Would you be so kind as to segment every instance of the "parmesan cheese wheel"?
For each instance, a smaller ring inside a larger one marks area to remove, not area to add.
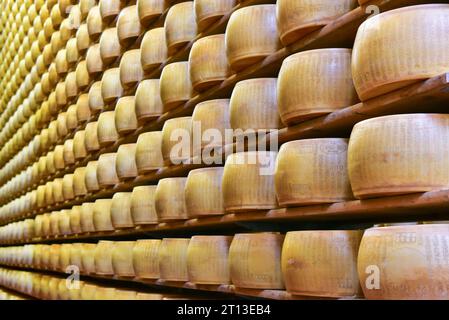
[[[80,223],[82,232],[94,232],[95,228],[93,218],[94,203],[83,203],[81,207],[80,218]]]
[[[47,182],[45,186],[45,203],[48,205],[52,205],[54,203],[53,190],[51,182]]]
[[[123,95],[123,88],[120,81],[120,68],[112,68],[105,71],[102,78],[101,83],[101,93],[103,100],[104,104],[109,104],[114,102]]]
[[[54,271],[58,270],[59,266],[59,261],[60,245],[58,244],[52,244],[50,247],[50,262],[49,269]]]
[[[64,142],[63,150],[63,154],[64,164],[67,165],[74,164],[75,162],[75,160],[73,150],[73,139],[69,139]]]
[[[197,91],[204,91],[210,88],[210,87],[218,85],[230,76],[231,72],[227,61],[225,45],[225,34],[219,34],[217,35],[208,36],[195,41],[190,52],[189,59],[189,65],[190,77],[193,88]]]
[[[449,224],[430,224],[428,225],[413,225],[373,228],[366,230],[360,244],[358,260],[358,273],[364,294],[367,299],[405,299],[410,300],[423,299],[428,300],[447,299],[448,285],[447,253],[446,249],[449,233]]]
[[[230,246],[232,240],[232,236],[193,236],[190,241],[187,252],[187,262],[189,282],[200,284],[230,284],[230,279],[228,261],[229,246]]]
[[[216,22],[221,18],[232,11],[233,7],[238,3],[238,0],[223,0],[219,1],[211,0],[195,0],[194,2],[195,14],[197,25],[200,32],[204,31]]]
[[[352,189],[355,196],[360,199],[373,197],[393,195],[444,189],[449,186],[449,172],[448,168],[449,150],[449,142],[444,138],[449,132],[449,116],[441,114],[408,114],[379,117],[359,122],[354,126],[348,146],[348,171]]]
[[[102,82],[101,81],[97,81],[92,84],[89,90],[88,96],[89,102],[89,107],[92,113],[95,114],[103,110],[104,106],[104,104],[102,96],[101,86]]]
[[[77,64],[76,71],[76,82],[78,89],[80,92],[86,88],[90,83],[91,79],[89,71],[87,67],[87,63],[86,60],[82,60]]]
[[[70,264],[79,268],[81,273],[82,271],[83,273],[82,268],[81,255],[82,245],[81,243],[73,243],[70,249]]]
[[[62,184],[63,192],[63,196],[65,200],[70,200],[74,199],[75,195],[74,195],[73,176],[73,174],[67,174],[63,176]]]
[[[264,210],[276,208],[277,204],[274,183],[274,169],[277,153],[275,152],[261,152],[242,152],[229,155],[225,163],[222,181],[223,199],[224,207],[226,212],[257,210]]]
[[[129,228],[134,227],[134,225],[131,213],[131,192],[118,192],[114,194],[112,199],[110,211],[111,213],[111,219],[114,229],[125,228]]]
[[[159,16],[164,12],[165,6],[165,0],[137,0],[137,7],[139,19],[142,25],[146,27],[149,26],[150,22]]]
[[[90,153],[96,151],[100,149],[97,132],[98,128],[98,123],[99,122],[95,121],[94,122],[90,122],[86,124],[85,131],[85,138],[84,142],[86,150],[86,151]]]
[[[194,95],[189,73],[189,64],[186,60],[185,62],[177,62],[166,65],[162,71],[160,78],[160,94],[163,105],[163,111],[166,112],[175,108],[183,104],[193,97]]]
[[[94,44],[88,49],[86,57],[86,64],[87,70],[90,76],[92,77],[97,75],[104,71],[104,67],[100,51],[100,44]]]
[[[87,193],[85,182],[86,168],[84,167],[80,167],[76,169],[75,169],[73,177],[73,186],[74,194],[76,197],[85,196]]]
[[[66,56],[67,56],[66,49],[64,49],[59,51],[58,50],[55,61],[56,71],[60,77],[66,74],[68,70],[68,64]]]
[[[153,120],[157,118],[162,114],[163,110],[163,106],[162,101],[160,96],[160,92],[159,79],[148,79],[140,82],[137,88],[135,98],[135,113],[138,121],[145,122]]]
[[[190,239],[180,238],[164,238],[161,242],[159,248],[159,261],[160,279],[168,281],[188,281],[187,254]]]
[[[180,220],[187,219],[188,216],[185,204],[185,198],[184,191],[187,178],[166,178],[159,180],[156,191],[155,196],[155,206],[158,218],[162,221]]]
[[[54,163],[55,169],[60,170],[65,168],[64,157],[64,146],[62,145],[57,145],[54,149]]]
[[[360,99],[364,101],[408,85],[419,80],[429,78],[449,71],[448,42],[439,40],[445,36],[449,29],[449,4],[430,4],[428,5],[410,6],[393,10],[379,14],[373,19],[368,19],[359,27],[354,44],[352,64],[352,71],[354,79],[354,84]]]
[[[119,180],[115,169],[116,165],[116,153],[108,153],[100,155],[97,166],[97,177],[98,183],[101,188],[109,187],[119,183]]]
[[[95,251],[95,270],[96,274],[105,275],[113,275],[114,271],[112,263],[112,254],[115,246],[115,242],[111,241],[102,241],[104,240],[98,242]]]
[[[143,71],[141,61],[140,49],[134,49],[125,52],[122,57],[120,61],[120,78],[121,84],[123,88],[131,88],[139,83],[143,78]]]
[[[93,36],[98,33],[98,20],[96,20],[95,14],[95,10],[90,12],[92,12],[92,16],[89,12],[90,18],[90,26],[89,23],[89,18],[87,24],[81,24],[76,34],[76,44],[78,52],[78,55],[84,55],[88,49],[91,43],[91,41],[89,31],[89,27],[91,31]],[[74,64],[78,61],[73,61]]]
[[[191,144],[192,136],[192,117],[181,117],[165,120],[162,132],[162,143],[161,148],[164,162],[168,164],[180,164],[188,160],[192,157],[192,148]]]
[[[189,42],[194,39],[197,34],[197,27],[195,19],[195,15],[193,1],[181,2],[170,7],[166,17],[164,26],[166,34],[166,41],[169,55],[172,55]]]
[[[331,203],[351,200],[353,197],[347,171],[347,147],[348,143],[347,139],[337,138],[323,138],[321,139],[307,139],[288,142],[282,145],[277,158],[275,174],[275,183],[276,193],[278,201],[281,206],[300,205],[308,205],[322,203]]]
[[[160,66],[166,61],[168,57],[166,41],[165,34],[165,29],[162,27],[152,29],[146,32],[142,40],[141,47],[141,64],[144,71],[148,73],[152,71]]]
[[[118,241],[114,243],[114,248],[112,252],[112,262],[114,271],[114,275],[126,277],[133,277],[135,274],[133,266],[133,248],[135,244],[135,241]]]
[[[120,98],[117,102],[116,107],[114,113],[114,119],[116,130],[120,135],[125,135],[134,131],[137,129],[138,125],[137,119],[135,111],[135,96],[127,96]]]
[[[93,223],[96,231],[111,231],[115,229],[112,224],[111,213],[111,209],[112,199],[99,199],[95,201],[93,209]]]
[[[89,300],[94,300],[95,298],[97,287],[96,285],[90,284],[84,284],[82,287],[82,289],[80,295],[80,300],[91,301]]]
[[[215,100],[210,100],[197,104],[194,110],[192,117],[193,125],[200,125],[201,141],[201,147],[206,149],[218,147],[222,147],[225,142],[223,137],[226,137],[226,130],[231,128],[230,124],[229,105],[229,99],[219,99]]]
[[[73,150],[74,158],[77,160],[84,159],[87,155],[87,151],[85,147],[85,130],[80,130],[75,133],[73,140]]]
[[[72,244],[62,244],[60,249],[59,256],[59,270],[65,272],[67,267],[70,265],[70,256],[71,248]]]
[[[281,270],[281,250],[284,239],[283,235],[275,233],[255,233],[251,234],[236,234],[233,239],[229,249],[229,258],[230,274],[232,282],[236,287],[256,289],[284,289],[284,285]]]
[[[230,123],[233,130],[244,131],[248,129],[257,130],[279,129],[282,125],[279,115],[277,104],[277,96],[276,92],[277,78],[260,78],[258,79],[251,79],[238,82],[235,86],[230,99]],[[244,133],[235,131],[234,135],[238,136]]]
[[[119,14],[121,9],[122,9],[124,1],[120,0],[99,0],[99,8],[101,15],[102,18],[105,23],[108,23],[112,21]]]
[[[69,106],[66,113],[65,118],[65,128],[66,128],[68,132],[71,132],[75,130],[73,129],[76,129],[78,125],[77,110],[77,104],[72,104],[74,105]],[[61,128],[62,126],[63,128],[64,124],[61,124]],[[78,102],[80,99],[81,98],[78,98]]]
[[[131,209],[132,221],[137,225],[156,224],[158,223],[158,219],[155,206],[155,200],[156,186],[138,186],[133,189],[131,197]]]
[[[362,232],[357,230],[339,230],[317,231],[303,231],[287,232],[282,250],[282,271],[287,291],[292,294],[310,296],[333,297],[345,297],[356,296],[360,294],[360,287],[357,272],[357,255],[360,241],[362,236]]]
[[[52,236],[56,236],[60,233],[59,228],[59,212],[52,212],[50,215],[50,235]]]
[[[281,0],[277,2],[277,15],[278,27],[282,43],[286,46],[302,38],[306,35],[324,26],[353,9],[357,6],[357,0],[320,0],[316,1],[306,0]]]
[[[53,199],[55,203],[59,203],[64,201],[63,188],[63,180],[60,178],[59,178],[52,181],[52,191]]]
[[[292,55],[285,59],[283,63],[279,74],[278,89],[278,96],[279,110],[282,121],[286,124],[290,124],[306,120],[310,118],[317,117],[354,104],[358,101],[357,94],[354,88],[351,72],[351,49],[320,49],[307,51]]]
[[[79,2],[79,6],[82,20],[83,20],[88,17],[87,16],[91,8],[95,6],[96,4],[96,0],[80,0]]]
[[[162,131],[154,131],[140,134],[137,141],[136,148],[136,164],[138,172],[141,175],[153,171],[157,170],[164,167],[162,152]]]
[[[118,35],[117,28],[109,28],[104,30],[104,31],[101,35],[99,44],[100,46],[100,53],[102,61],[104,65],[109,65],[119,57],[121,56],[121,47],[119,41]]]
[[[57,104],[60,109],[64,107],[68,103],[66,102],[70,101],[76,97],[79,93],[80,92],[77,84],[76,73],[74,70],[73,72],[69,72],[66,77],[66,81],[58,84],[56,88],[56,96]],[[65,91],[63,90],[62,89],[60,94],[58,94],[58,86],[64,87],[65,84]]]
[[[135,273],[138,278],[147,279],[157,279],[160,277],[159,266],[159,247],[161,243],[161,240],[155,239],[149,240],[138,240],[136,241],[132,251],[133,259],[133,266]]]
[[[94,300],[114,300],[116,288],[102,287],[98,286],[96,289],[95,293],[95,297]]]
[[[91,116],[91,112],[89,106],[89,102],[88,95],[89,94],[85,93],[79,96],[76,104],[76,108],[73,108],[76,112],[71,119],[69,116],[69,112],[70,108],[67,112],[67,127],[70,129],[75,129],[75,127],[79,124],[84,123],[89,120]],[[69,124],[70,122],[71,120],[73,124]],[[75,117],[76,119],[76,125],[75,122]]]
[[[68,235],[72,234],[72,232],[70,226],[70,210],[61,210],[58,215],[59,215],[58,220],[59,234],[62,235]]]
[[[120,42],[122,46],[128,46],[138,38],[142,31],[142,28],[139,19],[137,9],[137,5],[132,5],[122,9],[118,17],[117,24],[118,35]]]
[[[84,272],[84,273],[88,274],[95,273],[95,252],[97,244],[87,243],[83,243],[82,245],[81,254],[81,258],[82,268]]]
[[[115,124],[115,111],[106,111],[108,112],[103,112],[99,115],[97,129],[97,135],[99,143],[102,147],[115,143],[118,139],[119,136]]]
[[[89,12],[87,19],[87,27],[89,38],[92,40],[97,40],[99,36],[100,36],[103,29],[103,23],[102,18],[99,7],[98,6],[94,6]]]
[[[78,234],[82,232],[80,223],[81,217],[81,206],[73,206],[69,213],[70,223],[71,233],[74,234]]]
[[[117,174],[120,180],[123,180],[135,178],[138,174],[135,160],[136,150],[136,144],[134,143],[132,144],[124,144],[119,147],[117,152],[116,169]]]
[[[280,49],[281,45],[279,39],[276,23],[276,5],[254,5],[239,9],[232,13],[226,28],[226,50],[228,62],[232,69],[238,71],[261,60]]]
[[[222,185],[223,167],[219,167],[215,168],[208,168],[196,169],[189,172],[185,188],[185,201],[187,213],[189,217],[193,217],[224,214],[223,200],[222,195]]]
[[[86,188],[88,192],[94,192],[99,190],[99,186],[96,172],[97,172],[98,161],[89,161],[86,167],[85,180],[85,182]]]
[[[66,60],[69,66],[72,66],[78,61],[79,57],[79,51],[77,42],[77,38],[72,38],[70,39],[69,39],[66,45]],[[83,50],[83,43],[80,38],[80,46],[82,50],[81,51]],[[80,30],[76,33],[78,34],[82,33],[81,32],[81,27]]]
[[[49,152],[45,158],[46,158],[46,167],[47,171],[51,174],[54,174],[56,170],[55,171],[54,162],[54,154],[53,152]]]
[[[51,233],[50,232],[50,214],[48,213],[42,215],[42,234],[44,237],[48,237]]]

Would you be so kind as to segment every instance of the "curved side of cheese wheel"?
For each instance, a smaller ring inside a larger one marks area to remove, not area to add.
[[[137,240],[135,245],[133,249],[133,265],[135,272],[136,276],[143,279],[160,279],[159,264],[159,248],[162,240],[156,239],[152,239],[150,240]]]
[[[95,250],[94,258],[95,260],[95,273],[101,275],[113,275],[114,271],[112,263],[112,253],[116,242],[110,241],[106,241],[102,240],[99,241]]]
[[[188,281],[187,254],[190,239],[174,238],[164,238],[161,242],[159,248],[159,261],[160,279],[168,281]]]
[[[144,133],[139,135],[137,142],[136,151],[136,164],[139,174],[144,174],[158,169],[164,167],[164,162],[162,152],[162,131],[154,131],[152,132]]]
[[[137,225],[156,224],[158,223],[158,218],[155,206],[155,195],[157,186],[138,186],[133,189],[131,199],[131,213],[133,222]]]
[[[132,257],[133,249],[136,241],[118,241],[114,243],[114,248],[112,251],[112,262],[114,273],[114,275],[122,276],[127,277],[133,277],[135,274],[133,266],[133,261]]]
[[[125,228],[129,228],[134,227],[134,224],[131,213],[131,192],[118,192],[113,195],[110,211],[111,213],[111,221],[114,229]]]
[[[223,0],[219,1],[211,0],[195,0],[194,3],[195,15],[199,33],[200,32],[205,30],[215,22],[225,15],[231,12],[234,7],[238,2],[238,0]]]
[[[155,198],[155,206],[156,210],[159,220],[163,221],[176,220],[181,220],[188,219],[187,211],[185,205],[185,198],[184,191],[187,178],[167,178],[159,180],[156,191]]]
[[[173,55],[181,47],[186,43],[194,39],[197,34],[197,25],[195,19],[195,14],[193,5],[193,1],[187,1],[171,6],[166,16],[164,25],[166,36],[166,41],[169,55]]]

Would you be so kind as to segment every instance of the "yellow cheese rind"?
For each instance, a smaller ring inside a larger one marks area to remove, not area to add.
[[[118,241],[114,243],[114,248],[112,252],[112,262],[114,273],[114,275],[122,276],[127,277],[133,277],[135,274],[133,266],[133,249],[136,241]]]
[[[143,279],[159,279],[160,275],[159,268],[159,247],[162,240],[154,239],[149,240],[137,240],[133,249],[133,265],[135,272],[136,276]]]
[[[200,32],[205,30],[212,25],[222,17],[227,14],[231,12],[233,8],[238,2],[238,0],[222,0],[218,1],[214,0],[195,0],[194,3],[195,15],[199,33]]]
[[[195,19],[195,14],[193,5],[193,1],[188,1],[180,3],[171,6],[166,16],[164,25],[166,36],[166,41],[169,55],[173,55],[181,47],[188,42],[194,39],[197,34],[197,27]]]
[[[159,261],[160,279],[168,281],[188,281],[187,254],[190,239],[176,238],[164,238],[161,242],[159,248]]]
[[[179,220],[183,220],[188,218],[188,216],[185,204],[185,198],[184,191],[187,178],[167,178],[159,180],[156,191],[155,198],[155,206],[158,217],[160,221]]]
[[[158,223],[158,218],[155,206],[155,195],[157,186],[138,186],[133,189],[131,199],[131,213],[133,222],[137,225],[156,224]]]

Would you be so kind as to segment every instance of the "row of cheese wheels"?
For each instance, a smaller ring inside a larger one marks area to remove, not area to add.
[[[64,277],[40,274],[35,272],[23,271],[0,268],[0,285],[35,298],[45,300],[170,300],[189,299],[189,296],[169,294],[164,294],[122,289],[100,285],[92,282],[79,280],[75,281],[71,281]],[[18,298],[9,294],[5,297],[14,300]],[[2,297],[2,292],[0,288],[0,301]]]
[[[240,152],[228,155],[224,167],[198,169],[191,171],[188,178],[168,178],[160,180],[157,188],[148,186],[146,203],[153,201],[153,205],[148,205],[148,216],[157,216],[161,221],[185,219],[200,216],[261,209],[272,209],[281,206],[296,206],[337,202],[376,197],[447,189],[449,185],[448,157],[449,147],[448,133],[449,127],[449,116],[444,114],[407,114],[379,117],[363,121],[355,125],[350,139],[334,138],[307,139],[288,142],[282,145],[279,152],[271,151],[260,151]],[[5,218],[20,217],[42,207],[50,209],[56,204],[73,199],[77,196],[83,197],[106,187],[113,187],[120,182],[119,178],[132,178],[137,175],[136,154],[136,144],[121,146],[118,153],[108,153],[100,155],[99,160],[89,162],[86,168],[78,168],[74,174],[67,174],[61,179],[56,179],[19,198],[0,208],[1,216]],[[144,135],[153,139],[145,140],[144,157],[149,170],[161,169],[162,163],[160,133],[152,132]],[[129,204],[127,210],[121,212],[121,216],[131,217]],[[131,193],[120,193],[124,198],[131,199]],[[121,208],[125,208],[131,201],[122,202]],[[179,118],[167,121],[166,125],[174,121],[187,118]],[[150,207],[155,209],[157,215],[150,213]],[[157,166],[151,165],[153,159],[157,159]],[[220,163],[222,157],[213,159]]]
[[[0,300],[24,300],[24,298],[15,294],[11,293],[11,292],[3,290],[4,289],[0,288]]]
[[[195,236],[191,238],[165,238],[161,240],[117,241],[101,241],[96,244],[90,243],[39,245],[29,245],[22,247],[0,248],[0,261],[4,264],[65,272],[66,268],[76,266],[82,273],[148,279],[155,279],[213,285],[232,284],[238,288],[285,290],[294,295],[329,297],[354,297],[363,295],[369,299],[447,299],[448,286],[445,249],[449,240],[449,226],[445,224],[408,224],[383,227],[376,227],[365,230],[325,230],[291,231],[284,235],[276,233],[250,233],[231,236]]]

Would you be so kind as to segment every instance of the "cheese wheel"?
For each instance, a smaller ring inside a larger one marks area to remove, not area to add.
[[[49,152],[45,158],[46,160],[46,167],[47,171],[51,174],[54,174],[56,170],[55,171],[54,162],[54,154],[53,152]]]
[[[89,71],[87,67],[87,63],[86,60],[82,60],[77,64],[76,71],[76,82],[78,89],[80,92],[84,90],[90,83],[91,79]]]
[[[237,130],[234,134],[236,136],[242,135],[247,129],[260,130],[279,129],[282,125],[279,115],[277,104],[277,96],[276,92],[277,78],[260,78],[258,79],[251,79],[238,82],[235,86],[230,99],[230,122],[232,129]]]
[[[89,161],[86,167],[85,180],[85,182],[86,188],[88,192],[94,192],[99,190],[99,186],[96,172],[97,172],[98,161]]]
[[[62,235],[68,235],[72,234],[72,232],[70,226],[70,210],[64,209],[66,210],[61,210],[58,215],[59,215],[58,220],[59,234]]]
[[[73,206],[69,213],[70,222],[70,226],[72,234],[78,234],[82,232],[80,223],[81,217],[81,206]]]
[[[80,243],[73,243],[70,249],[70,262],[71,266],[77,266],[75,267],[79,268],[80,272],[83,272],[82,269],[81,255],[83,254],[81,252],[82,248],[82,244]]]
[[[63,188],[63,180],[60,178],[53,180],[52,184],[53,192],[53,199],[55,203],[59,203],[64,201]]]
[[[81,253],[81,257],[82,269],[85,274],[91,274],[95,273],[95,252],[97,244],[89,243],[84,243],[82,244]]]
[[[140,49],[134,49],[125,52],[122,57],[120,61],[120,78],[121,84],[123,88],[131,88],[137,85],[143,78],[143,71],[141,63],[141,58]]]
[[[192,46],[189,57],[189,65],[190,77],[193,88],[197,91],[204,91],[214,86],[218,85],[230,76],[231,72],[227,61],[225,45],[225,34],[218,34],[198,39]]]
[[[95,228],[93,219],[93,215],[94,203],[85,203],[87,202],[83,203],[81,207],[80,218],[80,223],[81,229],[83,233],[90,232],[94,232]]]
[[[104,71],[104,67],[100,51],[100,44],[94,44],[88,49],[86,57],[86,64],[87,70],[90,76],[92,77],[97,75]]]
[[[84,159],[87,155],[87,151],[85,147],[85,130],[80,130],[75,133],[73,140],[73,150],[74,158],[77,160]]]
[[[302,38],[308,34],[324,26],[357,7],[357,0],[320,0],[316,1],[306,0],[281,0],[277,2],[277,19],[280,36],[282,43],[286,46]]]
[[[227,25],[226,32],[226,50],[228,62],[232,69],[239,71],[253,64],[262,60],[269,55],[275,53],[281,46],[279,39],[276,23],[276,5],[267,4],[269,5],[253,5],[239,9],[233,12]]]
[[[69,66],[71,67],[78,61],[79,57],[79,51],[77,42],[77,38],[72,38],[70,39],[69,39],[66,45],[66,60]],[[80,39],[80,46],[83,51],[83,43]],[[82,33],[81,32],[81,27],[80,30],[76,33],[78,34]]]
[[[187,213],[189,217],[198,217],[212,215],[219,215],[224,214],[223,200],[222,195],[222,179],[224,168],[222,167],[212,168],[208,168],[196,169],[189,172],[186,183],[185,190],[185,202]]]
[[[76,104],[72,104],[72,105],[68,107],[65,118],[65,128],[66,128],[68,132],[72,132],[77,128],[78,124],[78,119],[77,112],[78,106],[77,108],[78,103]],[[77,101],[81,101],[79,97]],[[87,108],[89,111],[88,107],[87,105]],[[60,125],[63,126],[63,124]]]
[[[115,169],[116,165],[116,153],[108,153],[100,155],[97,166],[97,177],[98,183],[101,188],[110,187],[120,182]]]
[[[144,71],[148,73],[154,70],[160,66],[166,61],[168,57],[166,41],[165,34],[165,30],[163,27],[159,27],[150,30],[146,32],[142,40],[141,47],[141,64]]]
[[[59,262],[60,244],[53,244],[51,245],[50,246],[50,260],[49,269],[54,271],[58,270],[59,266]]]
[[[307,51],[292,55],[285,59],[283,63],[279,74],[278,89],[278,96],[279,110],[282,121],[288,125],[306,120],[310,118],[317,117],[354,104],[358,102],[357,94],[354,88],[351,72],[351,49],[320,49]]]
[[[62,145],[57,145],[54,149],[54,163],[55,169],[60,170],[65,168],[64,155],[64,146]]]
[[[74,70],[73,72],[69,72],[66,77],[66,81],[58,84],[56,88],[56,96],[57,104],[60,109],[64,107],[67,103],[67,102],[72,100],[73,99],[80,93],[77,82],[76,76],[76,72]],[[58,87],[61,86],[61,93],[59,95],[58,92]],[[62,89],[65,84],[65,91],[63,90]]]
[[[71,200],[75,198],[74,192],[73,179],[73,174],[65,174],[62,181],[63,192],[63,196],[66,201],[69,200]]]
[[[114,230],[112,223],[111,215],[111,211],[112,199],[99,199],[95,201],[93,209],[93,222],[95,231],[110,231]]]
[[[211,0],[195,0],[194,3],[195,15],[199,33],[208,29],[207,28],[211,26],[220,19],[227,14],[231,12],[234,7],[238,2],[238,0],[223,0],[219,1]]]
[[[163,69],[160,78],[160,94],[163,105],[163,112],[166,112],[175,108],[183,104],[192,98],[194,94],[192,85],[190,79],[189,68],[189,64],[186,60],[185,62],[177,62],[168,64]]]
[[[95,257],[94,255],[95,263],[95,270],[96,274],[103,275],[113,275],[114,271],[112,263],[112,253],[115,246],[115,242],[111,241],[106,241],[102,240],[98,242],[95,251]]]
[[[177,165],[187,161],[192,157],[192,148],[191,144],[192,136],[192,117],[182,117],[165,120],[162,132],[162,144],[161,146],[164,163]]]
[[[232,282],[236,287],[256,289],[284,289],[284,285],[281,270],[281,250],[284,239],[283,235],[275,233],[255,233],[251,234],[236,234],[233,239],[229,249],[229,257],[230,275]]]
[[[348,171],[352,189],[356,198],[362,199],[372,197],[385,196],[444,189],[449,186],[449,172],[448,167],[449,147],[448,143],[444,137],[449,133],[449,116],[441,114],[408,114],[379,117],[359,122],[354,126],[348,146]]]
[[[60,271],[65,272],[67,267],[70,266],[70,253],[72,244],[62,244],[59,253],[59,267],[58,267]]]
[[[232,240],[232,236],[193,236],[190,240],[187,252],[188,281],[197,284],[230,284],[230,279],[228,261],[229,246],[230,246]]]
[[[114,229],[125,228],[129,228],[134,227],[134,225],[131,213],[131,192],[118,192],[114,194],[112,199],[110,211],[111,213],[111,219]]]
[[[95,296],[93,300],[114,300],[116,288],[102,287],[98,286],[96,289],[95,294]]]
[[[136,150],[136,143],[126,144],[120,145],[117,152],[116,167],[117,176],[118,176],[120,180],[123,180],[135,178],[138,174],[135,160]]]
[[[114,271],[114,275],[122,276],[127,277],[133,277],[135,274],[133,266],[133,248],[135,244],[135,241],[118,241],[114,243],[114,248],[112,252],[112,262]]]
[[[69,116],[71,106],[67,112],[67,125],[68,129],[75,129],[78,124],[84,123],[89,120],[91,116],[91,112],[89,106],[89,102],[88,95],[89,94],[85,93],[79,96],[75,108],[73,108],[75,112],[72,116]],[[76,118],[76,123],[75,121]]]
[[[96,151],[100,149],[97,132],[98,128],[98,123],[99,122],[95,121],[94,122],[90,122],[86,124],[85,131],[85,138],[84,142],[86,150],[86,151],[90,153]]]
[[[137,141],[136,148],[136,164],[138,172],[141,175],[153,171],[157,170],[164,167],[162,152],[162,131],[154,131],[140,134]]]
[[[81,24],[76,34],[76,45],[78,52],[78,56],[83,55],[85,54],[89,47],[91,43],[91,41],[89,31],[89,27],[91,31],[93,36],[97,33],[98,33],[98,19],[96,22],[96,19],[94,11],[92,11],[92,16],[90,13],[90,25],[89,22],[89,18],[87,24]],[[74,64],[78,61],[73,61]]]
[[[194,126],[200,126],[201,140],[201,147],[208,150],[211,148],[222,147],[225,142],[223,138],[226,137],[226,131],[231,128],[230,124],[229,105],[229,99],[217,99],[198,103],[193,111],[192,120]],[[203,158],[205,155],[203,152]]]
[[[133,189],[131,197],[131,211],[132,221],[137,225],[156,224],[158,223],[158,219],[155,206],[155,200],[156,186],[138,186]]]
[[[446,263],[447,259],[446,248],[449,232],[449,224],[429,224],[427,225],[413,225],[372,228],[365,231],[360,246],[358,260],[358,273],[364,294],[367,299],[379,299],[410,300],[423,299],[428,300],[447,299],[448,281]]]
[[[137,0],[137,8],[139,19],[142,25],[146,27],[156,18],[160,16],[164,12],[165,6],[165,0]]]
[[[275,176],[275,185],[278,202],[281,206],[302,205],[307,205],[323,203],[331,203],[351,200],[353,197],[347,171],[347,147],[348,143],[347,139],[337,138],[323,138],[321,139],[307,139],[288,142],[282,145],[279,152],[276,163]]]
[[[184,191],[187,178],[165,178],[159,180],[156,191],[155,196],[155,206],[158,218],[162,221],[181,220],[187,219],[188,216],[185,204],[185,198]]]
[[[103,112],[99,115],[97,129],[97,135],[100,146],[103,147],[114,143],[118,140],[119,136],[115,124],[115,111],[106,111],[108,112]]]
[[[56,236],[60,233],[59,228],[59,216],[60,216],[59,212],[52,212],[50,215],[50,235],[52,236]]]
[[[99,44],[100,46],[100,54],[102,61],[104,65],[109,65],[119,57],[121,56],[122,49],[121,48],[118,36],[117,28],[111,28],[105,29],[101,35]]]
[[[89,90],[88,97],[89,103],[89,107],[93,115],[103,110],[104,106],[101,89],[101,81],[97,81],[92,84]]]
[[[67,165],[74,164],[75,162],[75,160],[73,150],[73,139],[69,139],[65,141],[63,147],[63,154],[64,164]]]
[[[138,125],[137,119],[135,111],[135,96],[127,96],[119,99],[117,102],[114,113],[114,120],[117,133],[121,135],[125,135],[134,131],[137,129]]]
[[[159,266],[159,247],[162,240],[156,239],[152,239],[150,240],[138,240],[136,241],[132,251],[133,259],[133,266],[135,274],[138,278],[147,279],[157,279],[160,277]]]
[[[317,231],[296,231],[287,233],[285,239],[282,250],[282,271],[287,291],[292,294],[309,296],[332,297],[353,297],[360,295],[360,287],[357,272],[357,257],[360,241],[362,236],[362,232],[357,230],[339,230]]]
[[[57,72],[59,76],[62,76],[66,74],[68,70],[67,54],[66,49],[61,49],[63,50],[58,51],[55,61],[56,72]]]
[[[50,214],[48,213],[46,213],[42,215],[42,234],[44,237],[48,237],[51,233],[50,232]]]
[[[159,261],[160,279],[168,281],[188,281],[187,254],[190,239],[180,238],[164,238],[161,242],[159,248]]]
[[[375,19],[368,19],[359,27],[354,44],[352,64],[352,70],[355,87],[359,96],[362,101],[387,93],[417,81],[439,75],[449,70],[448,43],[439,40],[446,35],[449,29],[449,4],[430,4],[428,5],[410,6],[393,10],[376,15]]]
[[[138,121],[147,122],[158,118],[162,114],[163,110],[163,106],[162,101],[160,95],[160,90],[159,79],[148,79],[140,82],[137,88],[135,98],[135,113]]]
[[[52,205],[54,203],[53,190],[51,182],[47,182],[45,186],[45,203],[48,205]]]
[[[85,183],[85,178],[86,168],[84,167],[80,167],[76,169],[75,169],[73,177],[73,188],[74,194],[76,197],[85,196],[87,193],[87,191]]]
[[[105,23],[110,23],[119,14],[121,9],[122,9],[124,1],[120,0],[99,0],[99,8],[101,15],[102,18]]]
[[[225,163],[222,181],[223,199],[224,207],[226,212],[233,212],[253,210],[264,210],[276,208],[277,204],[274,183],[274,177],[273,173],[277,154],[276,152],[253,152],[242,152],[229,155]]]
[[[80,0],[79,2],[79,6],[82,20],[86,19],[90,9],[96,5],[96,1],[94,0]]]
[[[142,31],[142,28],[139,19],[137,9],[137,5],[132,5],[122,9],[118,17],[117,24],[118,35],[120,42],[122,46],[128,46],[138,38]]]
[[[95,298],[97,287],[96,285],[90,284],[85,284],[82,286],[82,290],[81,290],[79,299],[87,301],[94,300]]]
[[[197,27],[195,19],[195,15],[193,1],[181,2],[170,7],[166,17],[164,26],[166,35],[166,41],[169,55],[173,55],[182,47],[195,38],[197,34]]]
[[[110,104],[114,103],[117,99],[121,97],[123,93],[123,88],[120,81],[120,68],[113,68],[105,71],[102,78],[101,83],[101,93],[103,100],[104,104]]]

